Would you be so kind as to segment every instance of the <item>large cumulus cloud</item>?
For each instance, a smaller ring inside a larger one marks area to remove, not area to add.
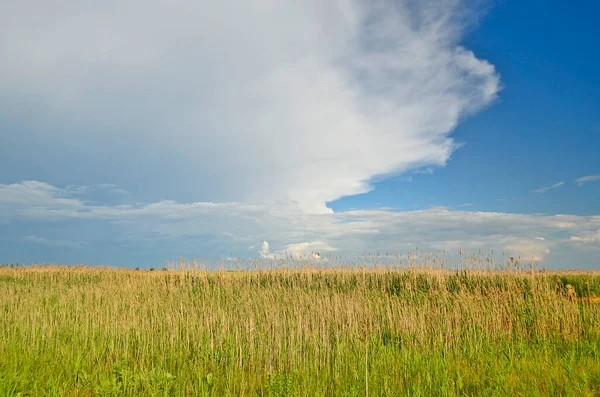
[[[92,167],[101,172],[119,163],[119,185],[152,191],[175,188],[203,201],[274,202],[296,202],[304,213],[328,212],[325,202],[370,190],[369,179],[426,165],[444,165],[457,145],[449,135],[461,118],[490,103],[499,91],[499,79],[494,67],[459,45],[462,33],[475,17],[466,3],[454,0],[402,1],[219,1],[190,2],[185,0],[58,1],[26,0],[0,3],[0,90],[1,118],[28,124],[26,130],[3,128],[3,138],[27,148],[27,142],[42,141],[49,152],[68,156],[72,152],[86,160],[89,172],[72,181],[62,173],[46,171],[48,181],[58,180],[72,183],[93,178]]]

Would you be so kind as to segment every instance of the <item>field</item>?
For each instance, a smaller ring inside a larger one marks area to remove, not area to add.
[[[422,266],[405,268],[373,267],[320,268],[312,265],[301,268],[242,271],[171,270],[157,271],[83,267],[38,266],[0,268],[0,395],[95,395],[338,396],[554,395],[600,396],[600,307],[595,296],[600,296],[600,273],[568,272],[557,273],[518,269],[486,270],[452,270]]]

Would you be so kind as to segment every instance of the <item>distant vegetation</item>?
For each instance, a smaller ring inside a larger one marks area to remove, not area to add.
[[[600,395],[600,304],[600,274],[591,272],[541,272],[510,265],[494,270],[481,266],[450,270],[426,260],[401,269],[373,264],[341,268],[333,260],[326,266],[315,262],[268,270],[210,271],[168,264],[169,271],[124,270],[105,268],[45,266],[3,266],[0,270],[0,395],[157,395],[365,396],[526,395],[589,396]]]

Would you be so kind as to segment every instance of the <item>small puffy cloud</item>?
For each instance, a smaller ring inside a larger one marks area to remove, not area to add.
[[[587,183],[596,181],[600,180],[600,175],[590,175],[586,176],[583,176],[575,179],[575,183],[579,186],[581,186]]]
[[[539,188],[534,190],[534,192],[539,193],[544,193],[550,190],[560,187],[564,185],[564,181],[560,181],[560,182],[547,186]]]
[[[270,252],[270,249],[269,244],[267,241],[263,241],[263,242],[259,251],[260,256],[263,258],[268,258],[272,256]]]

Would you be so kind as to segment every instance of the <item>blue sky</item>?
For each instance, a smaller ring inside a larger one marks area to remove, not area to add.
[[[377,250],[405,253],[417,246],[430,251],[492,250],[532,259],[550,268],[600,267],[600,125],[599,28],[594,19],[600,6],[575,7],[564,2],[470,2],[433,0],[424,2],[383,1],[374,7],[358,2],[308,4],[291,0],[276,7],[250,2],[239,10],[219,1],[200,7],[178,0],[166,11],[159,3],[125,0],[114,5],[92,7],[71,0],[59,8],[31,0],[19,6],[0,5],[0,52],[5,60],[0,69],[0,261],[111,264],[123,266],[154,266],[181,256],[210,259],[268,257],[289,252],[306,255],[313,251],[349,256]]]
[[[600,213],[600,183],[578,186],[573,180],[583,175],[598,174],[600,166],[600,74],[596,71],[600,65],[600,44],[597,39],[600,33],[594,14],[600,10],[600,6],[590,1],[587,7],[575,7],[566,2],[554,1],[546,2],[536,1],[528,2],[502,1],[493,6],[479,24],[463,41],[465,46],[496,66],[502,78],[503,88],[497,101],[483,112],[466,120],[454,130],[453,136],[466,146],[456,151],[448,165],[430,174],[413,174],[409,184],[405,175],[378,183],[376,190],[366,195],[343,198],[332,204],[333,208],[343,209],[373,205],[394,206],[406,209],[440,205],[455,206],[471,204],[470,208],[485,211],[532,213],[562,213],[592,215]],[[562,181],[566,184],[544,194],[535,193],[534,189],[555,184]]]

